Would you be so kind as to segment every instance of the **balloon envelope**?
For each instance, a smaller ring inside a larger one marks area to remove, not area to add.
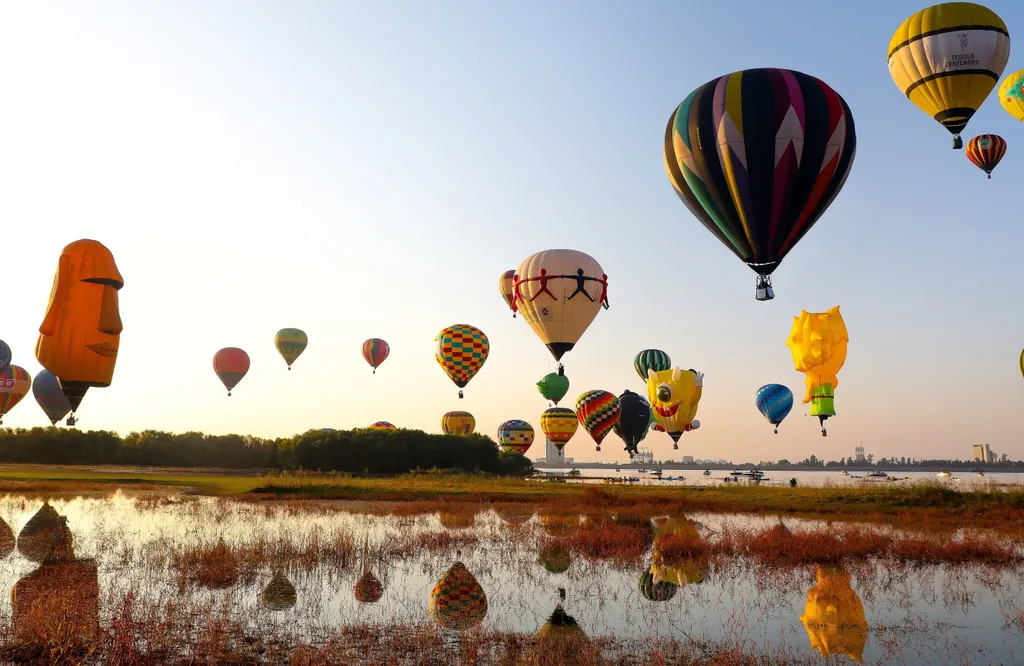
[[[499,443],[504,451],[515,453],[525,454],[533,443],[535,434],[533,427],[527,422],[522,420],[514,419],[505,422],[500,425],[498,429],[498,435]]]
[[[1007,148],[1006,141],[1000,136],[993,134],[984,134],[975,137],[968,142],[965,151],[967,158],[976,166],[984,171],[991,177],[991,173],[1005,155]]]
[[[802,310],[800,316],[795,317],[786,344],[790,349],[796,370],[806,374],[806,393],[803,403],[811,403],[810,415],[819,417],[822,426],[822,434],[825,435],[824,420],[836,414],[834,407],[834,391],[839,385],[837,375],[846,360],[849,335],[838,305],[823,313],[809,313]]]
[[[792,392],[788,387],[778,384],[768,384],[759,388],[755,395],[755,403],[758,409],[769,422],[777,428],[790,412],[793,406],[794,397]]]
[[[558,402],[565,396],[569,388],[569,379],[564,374],[550,373],[543,377],[537,383],[538,388],[542,396],[551,401],[557,406]]]
[[[541,418],[541,429],[558,450],[562,451],[565,445],[575,434],[579,425],[579,421],[576,412],[571,409],[560,407],[554,407],[543,411]]]
[[[0,372],[3,372],[10,365],[12,357],[12,353],[10,348],[5,341],[0,340]]]
[[[634,392],[626,390],[618,398],[620,409],[620,414],[614,426],[616,432],[631,452],[636,452],[639,444],[645,437],[651,421],[651,408],[649,402]]]
[[[25,369],[10,363],[7,368],[0,373],[0,418],[8,414],[22,399],[29,391],[31,387],[31,377]]]
[[[368,429],[379,430],[397,430],[397,427],[390,423],[386,421],[379,421],[370,425]]]
[[[305,349],[308,343],[307,335],[301,330],[296,328],[283,328],[276,333],[274,343],[279,353],[286,362],[289,369]]]
[[[482,367],[486,360],[489,352],[489,339],[479,328],[465,324],[458,324],[442,329],[435,338],[435,357],[439,365],[449,377],[460,389],[465,387],[468,383]]]
[[[603,304],[607,309],[607,276],[598,262],[584,252],[568,249],[554,249],[536,253],[523,260],[517,269],[514,287],[514,305],[551,353],[556,361],[572,349],[595,318]]]
[[[620,406],[618,398],[612,393],[602,390],[593,390],[581,394],[576,401],[576,412],[578,419],[593,439],[599,451],[602,441],[612,429],[620,414]]]
[[[447,435],[467,435],[473,432],[476,424],[474,416],[470,413],[465,411],[448,411],[442,418],[442,431]]]
[[[999,91],[1000,101],[1003,108],[1015,119],[1019,121],[1024,121],[1024,70],[1019,70],[1006,77],[1000,86]]]
[[[499,290],[507,305],[515,312],[513,308],[513,288],[515,272],[513,268],[502,273],[499,279]]]
[[[32,384],[33,394],[37,402],[53,425],[71,411],[71,405],[63,393],[55,375],[44,368],[36,376]]]
[[[634,359],[634,369],[643,381],[646,382],[648,377],[648,370],[653,370],[657,372],[669,369],[671,368],[671,360],[668,354],[663,351],[655,349],[645,349],[637,354]]]
[[[228,347],[217,351],[213,359],[213,367],[218,377],[222,382],[230,395],[230,391],[238,384],[248,371],[250,366],[250,360],[246,352],[240,348]]]
[[[384,340],[377,338],[371,338],[363,342],[361,350],[363,357],[372,368],[375,375],[375,370],[388,358],[390,351],[389,344]]]

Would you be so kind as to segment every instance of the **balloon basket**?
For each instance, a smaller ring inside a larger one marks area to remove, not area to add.
[[[459,399],[463,399],[464,397],[464,395],[462,391],[460,390],[458,395]]]
[[[954,136],[952,143],[952,147],[954,150],[963,149],[963,142],[959,134]]]
[[[288,366],[288,371],[291,371],[292,370],[291,366]]]
[[[677,443],[674,443],[673,445],[673,449],[677,449],[679,448]]]

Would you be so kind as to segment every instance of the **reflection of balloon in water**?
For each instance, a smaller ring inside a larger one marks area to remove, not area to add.
[[[87,390],[92,387],[110,386],[116,362],[122,325],[119,311],[118,294],[124,283],[110,251],[98,241],[83,239],[67,245],[61,254],[44,320],[40,326],[35,355],[40,364],[56,376],[73,412],[77,411]],[[74,425],[74,416],[68,419],[68,425]]]
[[[533,428],[528,422],[517,419],[505,421],[498,427],[498,435],[499,443],[504,451],[512,453],[525,454],[533,443],[535,434]]]
[[[397,430],[397,427],[389,422],[385,421],[379,421],[370,425],[368,429],[375,430]]]
[[[816,569],[817,585],[808,591],[804,612],[800,619],[808,635],[811,647],[824,656],[832,654],[843,654],[861,663],[868,636],[868,627],[863,606],[855,591],[850,587],[850,575],[840,567],[827,565],[818,565]]]
[[[7,522],[0,518],[0,560],[4,559],[12,553],[16,544],[16,539],[13,530]]]
[[[1001,104],[1005,111],[1018,121],[1024,121],[1024,70],[1018,70],[1005,78],[1001,84],[998,92]]]
[[[436,583],[430,595],[429,612],[436,622],[444,629],[455,630],[468,629],[480,623],[487,613],[488,605],[486,594],[476,579],[462,562],[455,562],[443,576]]]
[[[571,551],[567,544],[562,541],[552,539],[545,542],[541,545],[538,555],[538,563],[548,572],[554,574],[560,574],[565,572],[571,567]]]
[[[954,135],[953,149],[962,148],[960,134],[995,86],[1008,60],[1010,49],[1010,40],[1005,24],[1000,17],[987,7],[967,2],[946,2],[923,9],[904,20],[892,36],[888,50],[889,71],[895,83],[911,102],[938,122]]]
[[[991,173],[1005,155],[1007,148],[1007,144],[1003,138],[994,134],[984,134],[975,137],[968,142],[965,152],[968,159],[976,166],[984,171],[991,179]]]
[[[353,589],[354,596],[356,600],[362,603],[375,603],[381,599],[383,594],[383,585],[371,572],[365,571],[356,582]]]
[[[651,422],[651,407],[648,401],[632,391],[626,390],[618,397],[620,408],[620,415],[613,425],[613,429],[626,445],[626,450],[630,453],[630,457],[637,452],[639,443],[645,438]]]
[[[248,355],[244,350],[233,347],[220,349],[214,356],[213,365],[215,372],[226,388],[230,397],[231,391],[241,380],[249,370],[250,362]]]
[[[601,656],[601,651],[585,633],[574,618],[566,613],[560,602],[545,624],[540,628],[531,644],[516,664],[518,666],[545,666],[549,664],[572,665],[602,666],[608,662]]]
[[[7,368],[0,372],[0,423],[2,423],[2,418],[8,414],[22,399],[29,391],[31,387],[31,378],[26,370],[17,365],[9,364]]]
[[[458,324],[442,329],[435,338],[435,357],[438,363],[451,380],[460,388],[459,397],[464,398],[462,390],[484,365],[489,352],[489,339],[479,328],[465,324]]]
[[[849,335],[838,305],[823,313],[809,313],[802,310],[800,317],[793,317],[793,324],[786,345],[790,348],[796,370],[805,373],[807,391],[803,403],[811,403],[811,416],[818,416],[823,436],[826,436],[825,421],[836,414],[834,407],[834,391],[838,386],[837,374],[846,360]]]
[[[774,299],[770,277],[790,251],[816,223],[841,190],[852,166],[857,146],[853,115],[843,98],[820,79],[793,70],[764,68],[739,71],[716,78],[695,90],[672,112],[666,130],[663,156],[671,185],[688,210],[724,245],[758,274],[756,300]]]
[[[656,584],[664,581],[678,585],[699,584],[703,582],[709,565],[707,555],[685,556],[677,554],[700,552],[701,538],[695,522],[687,519],[683,514],[678,516],[668,516],[658,525],[651,557],[652,582]]]
[[[276,572],[260,596],[261,603],[270,610],[279,611],[285,610],[294,606],[297,601],[297,594],[294,585],[280,572]]]
[[[467,435],[473,433],[476,425],[474,416],[470,413],[465,411],[450,411],[442,416],[442,431],[447,435]]]
[[[672,599],[676,594],[679,586],[674,583],[666,581],[654,582],[654,576],[651,567],[648,567],[641,577],[639,583],[639,589],[642,595],[647,599],[651,601],[666,601]]]
[[[32,391],[37,402],[53,425],[71,411],[71,406],[61,390],[58,380],[50,371],[43,369],[36,376],[32,383]]]
[[[541,416],[541,428],[547,438],[554,444],[560,453],[565,445],[575,434],[579,425],[579,421],[576,412],[568,408],[554,407],[544,411]]]
[[[515,310],[513,307],[513,296],[514,292],[513,287],[515,272],[513,268],[502,273],[499,279],[499,289],[502,296],[506,303],[513,312],[513,316],[515,319]]]
[[[657,421],[673,439],[674,448],[678,448],[678,440],[684,432],[698,428],[692,425],[702,396],[703,374],[693,370],[683,371],[678,367],[660,372],[648,371],[648,397]]]
[[[634,359],[634,369],[642,380],[646,382],[648,375],[648,370],[653,370],[656,372],[667,370],[671,368],[671,360],[668,354],[660,350],[654,349],[647,349],[638,353]]]
[[[599,263],[585,253],[568,249],[554,249],[536,253],[523,260],[517,269],[514,287],[514,307],[524,315],[524,320],[529,324],[557,361],[576,344],[597,315],[602,306],[608,308],[607,291],[607,277]]]
[[[371,338],[363,342],[361,350],[363,357],[373,369],[373,374],[375,374],[375,370],[387,359],[390,353],[390,348],[387,342],[379,338]]]
[[[788,387],[778,384],[768,384],[759,388],[755,395],[755,403],[757,408],[774,427],[774,433],[778,433],[778,427],[792,409],[794,397],[792,392]]]
[[[10,365],[12,357],[12,353],[10,348],[5,341],[0,340],[0,372],[4,371]]]
[[[37,563],[41,563],[53,549],[64,531],[68,530],[66,518],[60,516],[47,500],[22,528],[18,535],[17,544],[18,551],[26,558]]]
[[[543,377],[537,383],[538,389],[542,395],[544,397],[552,402],[557,406],[559,401],[564,397],[569,388],[569,379],[564,374],[556,373],[549,373]]]
[[[580,395],[576,402],[576,413],[579,421],[584,427],[595,442],[597,451],[601,450],[600,445],[609,432],[611,432],[620,415],[620,406],[618,398],[612,393],[602,390],[591,390]]]
[[[274,341],[276,349],[285,361],[290,371],[292,365],[303,352],[308,344],[308,337],[302,330],[295,328],[283,328],[276,333]]]

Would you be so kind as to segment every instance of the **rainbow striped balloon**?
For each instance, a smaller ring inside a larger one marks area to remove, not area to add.
[[[372,338],[365,341],[362,346],[362,355],[367,362],[373,369],[373,374],[375,374],[375,370],[386,360],[390,352],[390,348],[387,342],[378,338]]]
[[[600,390],[591,390],[579,396],[576,402],[576,413],[578,419],[596,443],[596,450],[600,452],[600,444],[614,426],[619,417],[621,410],[618,397],[608,391]]]

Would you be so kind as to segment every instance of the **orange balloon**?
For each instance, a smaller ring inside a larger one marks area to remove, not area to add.
[[[42,366],[55,375],[73,410],[77,410],[86,391],[91,387],[107,387],[111,383],[117,356],[122,323],[119,313],[118,293],[124,283],[110,251],[98,241],[83,239],[67,245],[61,254],[44,320],[40,326],[35,355]]]
[[[228,396],[231,396],[231,390],[238,384],[248,371],[250,366],[250,361],[246,352],[240,348],[228,347],[220,350],[214,355],[213,366],[216,373],[228,391]]]

